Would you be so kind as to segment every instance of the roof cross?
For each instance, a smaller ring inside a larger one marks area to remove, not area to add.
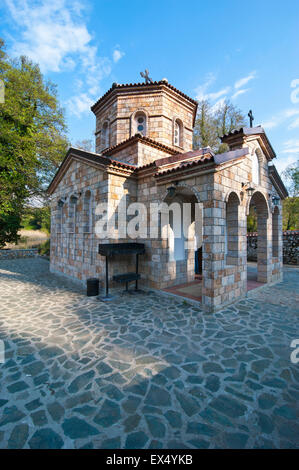
[[[251,109],[248,114],[248,116],[250,120],[250,125],[251,129],[253,127],[253,123],[254,117]]]
[[[146,72],[140,72],[141,77],[145,79],[145,83],[147,84],[149,83],[153,83],[153,81],[149,76],[149,72],[146,68],[145,71]]]

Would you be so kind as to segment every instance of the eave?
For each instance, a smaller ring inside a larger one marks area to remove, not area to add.
[[[105,171],[111,173],[113,172],[118,174],[122,174],[127,177],[132,175],[135,172],[136,168],[134,165],[130,165],[119,161],[113,160],[102,155],[70,147],[65,157],[52,180],[47,189],[47,192],[50,196],[55,190],[70,166],[73,161],[79,161],[88,165],[96,168],[99,170]]]
[[[273,185],[279,196],[282,200],[288,197],[288,192],[275,166],[273,165],[268,167],[269,169],[269,177]]]

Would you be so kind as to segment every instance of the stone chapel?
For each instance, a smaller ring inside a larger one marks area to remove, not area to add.
[[[272,161],[276,156],[263,128],[259,126],[242,128],[222,137],[222,142],[227,144],[227,152],[215,155],[209,147],[192,150],[193,130],[197,109],[197,102],[164,80],[156,82],[131,84],[115,84],[90,108],[96,119],[96,153],[74,148],[69,149],[48,189],[51,199],[51,241],[50,270],[84,282],[88,278],[97,276],[103,284],[105,277],[105,260],[98,252],[99,242],[117,242],[117,233],[115,239],[99,240],[95,233],[96,208],[99,203],[106,202],[111,210],[117,214],[118,206],[125,200],[127,206],[133,202],[152,203],[199,203],[200,218],[191,224],[187,237],[173,238],[170,220],[167,237],[145,238],[118,240],[124,242],[138,241],[145,244],[146,250],[140,261],[141,285],[153,289],[166,289],[176,285],[192,283],[195,278],[195,252],[200,253],[201,281],[198,286],[202,307],[207,311],[214,311],[247,295],[247,216],[252,205],[255,209],[258,222],[258,248],[257,279],[258,283],[273,283],[282,280],[282,200],[287,196],[287,192]],[[110,259],[110,274],[126,272],[134,261],[129,257]]]

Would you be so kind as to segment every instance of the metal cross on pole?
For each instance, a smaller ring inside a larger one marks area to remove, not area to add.
[[[153,81],[149,76],[149,72],[146,68],[145,71],[146,72],[140,72],[141,77],[145,79],[145,83],[153,83]]]
[[[251,129],[253,127],[253,123],[254,117],[251,109],[248,114],[248,116],[250,120],[250,125]]]

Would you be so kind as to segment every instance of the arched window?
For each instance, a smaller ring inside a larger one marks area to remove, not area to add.
[[[70,197],[69,204],[69,211],[68,215],[69,223],[69,233],[75,233],[76,225],[76,207],[78,199],[79,198],[75,195],[73,195]]]
[[[182,147],[182,124],[180,120],[176,119],[174,122],[173,140],[173,144],[176,146],[178,146]]]
[[[57,233],[61,233],[62,232],[63,220],[63,211],[64,203],[65,203],[64,199],[59,199],[57,206],[57,210],[56,214],[57,216],[56,221]]]
[[[109,125],[107,121],[105,122],[104,123],[102,129],[102,143],[103,149],[109,148],[109,140],[110,142],[109,135]]]
[[[91,217],[91,193],[89,190],[85,192],[83,204],[83,212],[84,228],[84,232],[86,233],[90,233],[91,231],[91,222],[92,224]]]
[[[226,216],[225,239],[225,243],[226,265],[237,265],[239,261],[239,203],[240,202],[236,193],[231,193],[227,201],[226,206]]]
[[[145,113],[140,111],[135,114],[134,121],[134,126],[135,134],[138,133],[142,135],[142,136],[146,136],[147,130],[146,116]]]
[[[254,153],[252,156],[252,182],[258,185],[260,184],[260,177],[259,160],[256,152],[254,152]]]

